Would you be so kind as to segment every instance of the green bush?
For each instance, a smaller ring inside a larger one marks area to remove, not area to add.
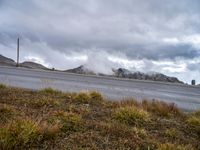
[[[120,121],[118,122],[124,123],[130,125],[138,125],[142,124],[148,120],[149,119],[149,115],[148,112],[145,111],[141,109],[138,109],[134,107],[123,107],[121,108],[120,108],[115,112],[113,116],[115,120]]]
[[[0,129],[0,149],[19,149],[23,148],[29,144],[30,144],[36,140],[39,136],[38,131],[38,127],[36,123],[30,120],[19,120],[12,122],[8,125],[5,127]]]

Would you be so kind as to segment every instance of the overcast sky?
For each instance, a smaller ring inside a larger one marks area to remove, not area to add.
[[[20,36],[21,50],[21,54],[20,61],[30,60],[41,63],[49,67],[53,67],[61,69],[67,69],[76,67],[83,64],[97,72],[106,73],[111,73],[111,68],[123,67],[135,71],[152,72],[150,71],[160,72],[171,76],[175,76],[184,81],[189,83],[193,78],[200,82],[200,0],[44,0],[0,0],[0,54],[12,58],[16,60],[16,39]]]

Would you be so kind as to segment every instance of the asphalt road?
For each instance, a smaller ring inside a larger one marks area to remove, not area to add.
[[[200,87],[197,87],[186,85],[167,83],[148,81],[132,80],[107,77],[101,77],[85,75],[80,75],[76,74],[59,72],[53,71],[45,71],[11,67],[0,67],[0,83],[5,84],[10,86],[21,87],[31,89],[39,89],[47,87],[50,87],[64,91],[74,92],[81,91],[95,90],[100,92],[107,98],[111,100],[124,100],[122,99],[133,97],[139,100],[144,99],[155,99],[177,104],[180,108],[188,110],[193,110],[200,109]]]

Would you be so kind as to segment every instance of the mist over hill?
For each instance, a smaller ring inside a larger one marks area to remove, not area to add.
[[[76,68],[66,70],[63,72],[67,72],[81,74],[93,75],[106,76],[122,78],[134,79],[143,80],[160,81],[164,82],[179,83],[184,83],[175,77],[170,77],[160,73],[154,72],[145,73],[137,71],[135,72],[133,72],[127,69],[123,68],[117,68],[119,69],[114,68],[110,71],[112,71],[112,74],[105,74],[100,72],[96,72],[87,67],[83,65],[80,66]],[[32,69],[53,70],[38,63],[33,62],[29,61],[27,61],[20,63],[19,66],[20,67]],[[13,60],[2,55],[0,55],[0,65],[3,66],[16,66],[16,62]]]

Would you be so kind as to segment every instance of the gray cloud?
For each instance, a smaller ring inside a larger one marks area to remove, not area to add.
[[[155,61],[167,60],[175,63],[179,59],[186,62],[200,58],[200,39],[200,0],[181,0],[177,1],[171,0],[117,0],[75,0],[51,0],[47,1],[35,0],[22,0],[18,1],[14,0],[0,0],[0,53],[8,56],[14,58],[15,56],[14,50],[17,36],[21,38],[22,56],[21,60],[26,60],[30,55],[42,59],[44,63],[61,68],[70,68],[86,62],[86,60],[77,59],[68,61],[64,56],[75,57],[74,55],[80,56],[88,56],[87,63],[94,62],[92,59],[96,58],[99,62],[99,57],[90,57],[96,55],[104,56],[102,63],[109,63],[104,57],[115,56],[121,57],[123,55],[128,61],[135,60],[144,60],[149,63]],[[199,73],[199,69],[198,65],[192,65],[195,67],[188,67],[191,65],[187,63],[188,71],[193,70],[197,72],[195,75]],[[176,41],[176,43],[165,42],[165,39],[180,39],[186,37],[186,41]],[[117,66],[112,63],[109,65],[100,65],[102,66]],[[190,39],[194,34],[199,38]],[[174,73],[173,75],[178,75]]]

